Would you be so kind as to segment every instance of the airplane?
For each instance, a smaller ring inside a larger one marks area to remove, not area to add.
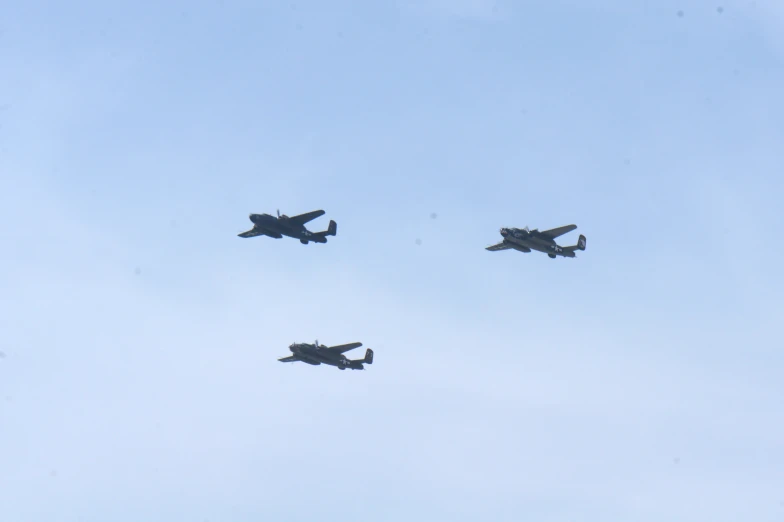
[[[522,229],[514,228],[501,228],[500,233],[504,240],[500,243],[487,247],[487,251],[496,251],[512,249],[523,252],[528,253],[534,250],[547,253],[550,258],[554,259],[558,256],[576,258],[575,250],[586,250],[586,237],[580,234],[577,245],[563,247],[556,244],[554,239],[578,228],[573,224],[552,229],[543,231],[536,229],[531,230],[527,227]]]
[[[255,224],[251,230],[238,234],[239,237],[246,238],[264,235],[278,239],[286,236],[299,239],[301,243],[306,245],[310,242],[319,243],[327,243],[327,236],[335,236],[337,231],[337,225],[334,220],[330,220],[327,231],[317,232],[308,231],[304,224],[325,214],[325,210],[318,210],[291,217],[281,215],[278,209],[277,218],[268,214],[250,214],[249,219]]]
[[[363,364],[373,364],[373,350],[367,348],[364,359],[350,360],[343,354],[348,351],[362,346],[361,342],[352,343],[329,347],[322,345],[316,340],[315,344],[299,343],[293,343],[289,347],[293,355],[277,359],[281,362],[293,362],[300,361],[308,364],[315,365],[325,364],[335,366],[342,370],[349,368],[353,370],[364,370]]]

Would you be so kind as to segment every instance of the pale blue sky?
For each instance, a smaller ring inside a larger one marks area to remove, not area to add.
[[[776,1],[511,1],[225,2],[6,2],[0,9],[0,239],[5,247],[0,262],[0,503],[3,522],[490,521],[773,521],[784,517],[784,355],[781,350],[784,156],[784,8]],[[580,226],[562,245],[585,233],[589,247],[575,260],[483,250],[499,240],[500,226],[549,228],[569,223]],[[279,210],[291,215],[323,207],[327,212],[310,229],[338,221],[338,235],[325,246],[235,235],[251,227],[247,214]],[[363,373],[277,362],[292,341],[361,342],[375,350],[376,362]]]

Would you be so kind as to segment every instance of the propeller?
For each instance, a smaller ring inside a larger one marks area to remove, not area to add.
[[[277,209],[277,216],[279,219],[281,215],[279,209]]]
[[[316,349],[320,349],[319,343],[318,340],[316,340],[314,345]]]

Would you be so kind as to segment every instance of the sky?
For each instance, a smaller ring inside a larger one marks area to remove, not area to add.
[[[492,521],[772,521],[784,518],[784,355],[781,351],[784,157],[784,9],[777,0],[525,1],[189,1],[46,2],[31,0],[0,5],[0,354],[0,503],[3,522]],[[580,228],[558,240],[568,246],[584,233],[588,248],[573,259],[483,249],[499,241],[501,226],[546,229],[572,223]],[[304,245],[293,239],[237,238],[252,226],[248,214],[278,211],[290,215],[324,209],[311,231],[338,222],[338,234],[326,244]],[[292,342],[316,341],[329,345],[358,341],[375,351],[375,363],[362,372],[279,362]]]

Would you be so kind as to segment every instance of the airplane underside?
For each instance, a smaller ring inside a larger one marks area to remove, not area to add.
[[[337,367],[342,370],[347,368],[356,369],[363,369],[362,364],[358,362],[354,361],[346,360],[342,361],[338,361],[331,359],[325,358],[321,359],[321,363]]]
[[[324,364],[337,367],[342,370],[348,369],[357,370],[364,370],[363,362],[358,361],[347,360],[343,362],[327,358],[320,358],[314,355],[305,356],[301,354],[297,354],[293,357],[298,361],[313,365],[319,365]]]
[[[323,243],[327,243],[327,242],[326,238],[314,234],[312,236],[304,238],[300,236],[290,236],[292,237],[296,237],[301,240],[299,241],[303,244],[308,244],[308,242]]]
[[[289,231],[285,230],[273,231],[265,229],[259,229],[262,234],[276,239],[280,239],[284,236],[297,239],[303,244],[308,244],[309,242],[320,243],[327,243],[327,239],[321,234],[307,231],[304,233],[297,231]]]
[[[262,234],[272,238],[279,239],[281,239],[284,235],[279,232],[275,231],[263,230],[262,228]]]
[[[529,251],[533,250],[545,253],[551,258],[555,258],[560,255],[560,256],[573,258],[577,256],[573,252],[556,245],[546,244],[542,244],[532,241],[523,241],[519,240],[507,240],[512,247],[518,250],[526,251],[514,247],[519,246],[526,248]]]

